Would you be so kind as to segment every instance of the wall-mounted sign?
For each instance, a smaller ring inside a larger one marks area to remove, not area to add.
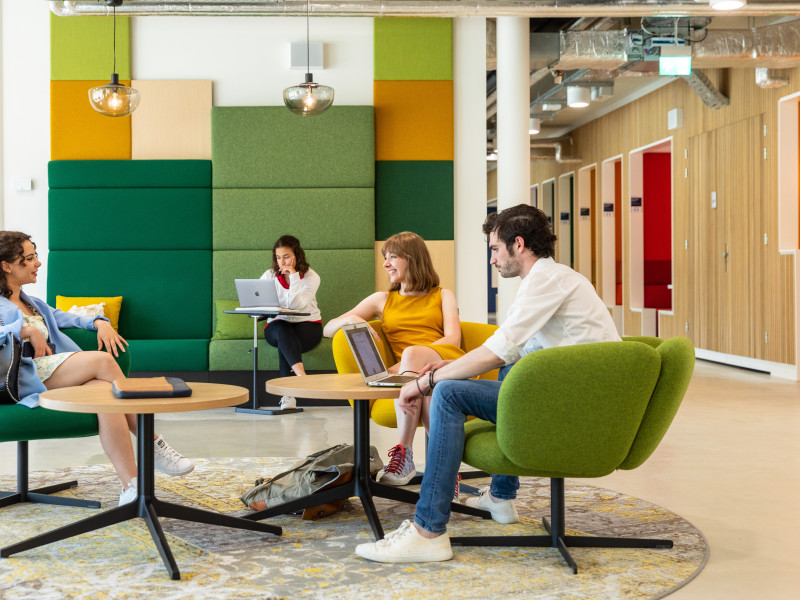
[[[562,222],[566,221],[567,223],[570,219],[570,213],[568,212],[561,212],[560,215],[560,219]]]
[[[630,202],[631,212],[641,212],[642,208],[642,197],[631,197]]]
[[[580,216],[582,217],[586,217],[590,216],[590,208],[586,207],[581,207],[580,210]]]
[[[612,203],[604,203],[603,206],[603,211],[606,212],[613,213],[614,211],[614,204]]]

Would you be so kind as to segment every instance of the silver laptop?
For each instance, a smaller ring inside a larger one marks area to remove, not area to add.
[[[370,386],[389,387],[400,387],[406,383],[415,380],[416,376],[398,375],[388,373],[369,327],[366,323],[343,325],[342,329],[355,358],[365,383]]]
[[[290,314],[300,312],[296,310],[282,307],[281,308],[274,280],[262,279],[235,279],[235,284],[240,306],[234,310],[245,312],[257,310],[258,311],[273,311],[283,314]]]

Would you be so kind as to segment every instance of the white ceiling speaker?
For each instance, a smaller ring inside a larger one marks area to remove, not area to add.
[[[590,88],[579,86],[567,86],[567,103],[570,108],[583,108],[588,106],[590,102],[591,92]]]
[[[529,134],[534,135],[540,133],[541,127],[541,118],[530,118]]]

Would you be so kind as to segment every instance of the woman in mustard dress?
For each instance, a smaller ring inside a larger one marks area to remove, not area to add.
[[[402,232],[391,237],[384,243],[381,252],[385,260],[383,265],[389,276],[391,287],[389,292],[377,292],[366,298],[350,311],[328,322],[324,329],[324,336],[332,337],[343,325],[367,321],[377,318],[381,320],[382,327],[397,362],[388,371],[395,373],[416,373],[428,363],[457,358],[465,353],[460,347],[461,333],[456,301],[453,291],[439,287],[439,279],[424,241],[419,235],[411,232]],[[389,451],[390,462],[380,476],[379,481],[390,485],[405,485],[416,473],[413,458],[412,444],[420,418],[427,431],[429,423],[430,397],[426,397],[418,413],[409,415],[400,410],[395,400],[399,440],[397,445]]]

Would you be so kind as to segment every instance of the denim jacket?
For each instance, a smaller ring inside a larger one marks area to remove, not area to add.
[[[41,300],[21,292],[20,296],[23,301],[32,306],[43,316],[48,330],[49,342],[55,344],[55,353],[71,352],[80,351],[80,347],[70,338],[60,330],[64,328],[79,328],[89,330],[97,330],[93,322],[98,318],[109,321],[104,317],[77,316],[51,307]],[[23,357],[20,361],[19,370],[19,391],[21,400],[20,404],[33,408],[38,406],[39,394],[47,390],[39,378],[32,358]],[[21,343],[21,330],[24,324],[22,311],[7,298],[0,296],[0,317],[3,323],[0,327],[0,337],[12,335]]]

